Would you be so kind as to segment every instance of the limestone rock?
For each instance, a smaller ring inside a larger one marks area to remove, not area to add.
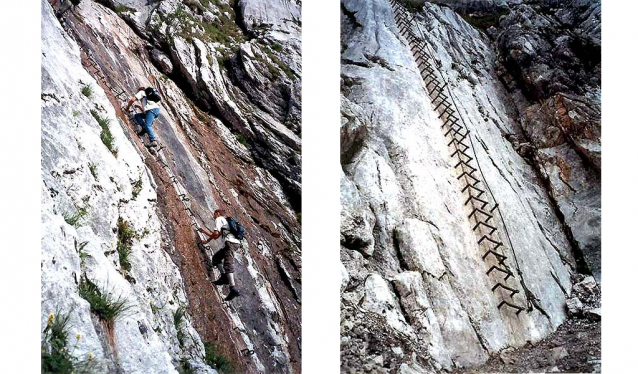
[[[584,311],[584,313],[583,313],[585,317],[592,321],[601,321],[602,317],[601,308],[596,308],[592,309],[589,309]]]
[[[516,361],[515,357],[516,351],[514,348],[505,348],[507,349],[503,349],[500,353],[499,356],[502,362],[506,364],[514,364]]]
[[[550,359],[554,362],[556,362],[570,355],[565,347],[555,347],[550,350]]]
[[[465,210],[447,138],[442,131],[442,121],[425,89],[419,69],[406,40],[398,31],[390,3],[385,0],[343,0],[341,19],[341,155],[342,233],[341,260],[351,277],[348,287],[342,289],[342,311],[350,321],[392,348],[398,340],[405,352],[403,362],[389,362],[389,350],[383,350],[386,368],[370,367],[380,370],[408,370],[413,364],[437,371],[450,366],[468,368],[483,363],[489,356],[507,347],[518,347],[551,334],[567,316],[566,304],[572,286],[571,277],[577,267],[575,258],[582,258],[596,278],[600,260],[600,180],[596,165],[600,160],[599,83],[597,62],[573,45],[593,38],[595,26],[580,34],[566,33],[562,23],[584,18],[595,24],[595,9],[569,2],[552,13],[519,1],[480,1],[444,2],[460,12],[474,12],[475,18],[496,15],[488,36],[450,8],[426,2],[415,8],[412,28],[432,56],[432,63],[454,99],[455,110],[470,134],[472,153],[490,190],[484,193],[500,205],[492,219],[503,238],[504,250],[516,279],[514,299],[532,307],[515,318],[499,303],[504,298],[490,276],[469,214]],[[379,353],[365,346],[360,335],[343,327],[342,371],[362,372]],[[375,299],[375,313],[384,313],[394,322],[381,326],[355,307],[360,301],[370,310]],[[358,249],[346,244],[357,239]],[[595,57],[596,47],[585,47]],[[364,251],[372,241],[375,250]],[[583,69],[573,76],[571,69]],[[427,349],[412,350],[417,345]]]
[[[581,315],[583,311],[583,307],[584,307],[582,303],[576,296],[572,298],[566,300],[566,305],[568,313],[573,316],[577,316]]]
[[[157,64],[158,68],[162,73],[166,74],[170,74],[173,70],[173,66],[169,57],[164,54],[160,51],[156,49],[153,49],[150,54],[152,59],[155,64]]]
[[[187,2],[166,1],[151,3],[135,1],[103,2],[84,1],[63,19],[63,29],[47,1],[42,0],[42,91],[41,95],[42,181],[42,332],[50,312],[71,313],[72,329],[83,334],[74,354],[84,358],[91,351],[99,365],[95,372],[173,373],[190,369],[203,373],[217,372],[204,362],[204,342],[214,342],[220,353],[233,363],[238,372],[296,373],[300,371],[300,303],[301,297],[300,224],[283,184],[266,168],[259,166],[244,143],[222,120],[194,104],[182,87],[160,72],[159,65],[152,62],[154,50],[169,54],[174,70],[172,75],[199,82],[198,61],[210,70],[211,61],[200,54],[211,45],[175,37],[177,47],[170,53],[154,38],[162,32],[171,34],[176,30],[156,22],[135,24],[126,14],[136,17],[146,5],[171,14]],[[243,295],[232,302],[232,307],[222,301],[228,289],[212,285],[216,270],[207,271],[211,255],[224,244],[220,240],[205,248],[194,229],[194,223],[211,228],[213,210],[224,206],[247,228],[245,244],[236,256],[236,281]],[[162,95],[161,116],[152,124],[162,148],[157,158],[149,154],[128,115],[119,109],[138,86],[155,85]],[[84,276],[106,291],[125,297],[132,307],[131,312],[114,322],[113,342],[106,340],[106,332],[87,302],[79,295],[78,284]],[[278,163],[292,164],[300,148],[286,128],[275,120],[263,119],[273,131],[264,137],[276,137],[282,146]],[[120,221],[133,231],[129,253],[120,253]],[[215,83],[227,90],[234,90],[232,84],[220,73]],[[181,323],[176,326],[174,315],[179,308],[186,311]],[[236,110],[240,117],[251,110],[246,105]],[[227,108],[240,106],[228,95]],[[140,6],[135,12],[115,5]],[[89,56],[95,66],[84,68]],[[192,23],[203,22],[203,17],[193,17]],[[109,345],[119,352],[116,360]],[[177,63],[176,54],[187,63]],[[147,40],[146,32],[155,34]]]

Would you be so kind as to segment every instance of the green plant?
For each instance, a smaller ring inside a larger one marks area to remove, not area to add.
[[[117,149],[114,144],[114,139],[111,132],[109,127],[110,123],[109,119],[101,117],[96,110],[91,110],[90,112],[94,118],[95,118],[102,130],[100,134],[100,137],[103,143],[116,158],[117,156]]]
[[[248,141],[244,135],[240,133],[234,133],[234,135],[238,141],[239,142],[243,145],[246,146],[248,146]]]
[[[74,358],[67,347],[68,326],[70,321],[70,314],[66,313],[62,313],[58,310],[54,313],[50,313],[48,318],[47,325],[44,331],[44,338],[41,344],[41,373],[72,373],[74,368]]]
[[[132,309],[132,306],[127,299],[121,296],[116,297],[112,295],[112,293],[102,289],[92,282],[84,275],[81,279],[79,287],[79,292],[80,296],[89,302],[91,310],[97,317],[111,327],[114,322],[123,316]]]
[[[492,26],[498,26],[501,16],[508,14],[508,9],[500,12],[491,14],[483,15],[465,14],[461,14],[461,16],[464,20],[475,28],[485,31]]]
[[[163,307],[159,306],[156,306],[152,300],[149,303],[150,306],[153,313],[153,314],[157,314]]]
[[[225,374],[229,374],[234,372],[234,367],[228,359],[218,352],[215,344],[211,342],[204,343],[205,351],[204,361],[210,366],[215,369]]]
[[[131,229],[128,222],[119,217],[117,225],[118,233],[117,251],[119,255],[119,259],[121,268],[126,271],[131,271],[131,265],[129,257],[131,253],[131,249],[133,244],[133,240],[136,236],[136,232]]]
[[[79,256],[81,260],[81,266],[84,266],[86,258],[91,257],[88,253],[84,252],[84,249],[85,247],[88,243],[88,241],[85,241],[79,244],[78,250]]]
[[[184,306],[179,306],[173,315],[174,321],[174,325],[177,332],[177,338],[180,344],[180,346],[184,346],[183,345],[184,334],[182,330],[182,325],[186,312]]]
[[[300,225],[302,221],[301,222],[302,218],[302,214],[301,213],[297,213],[297,219]]]
[[[278,43],[274,43],[272,47],[272,49],[278,52],[281,52],[283,50],[283,46],[282,45]]]
[[[73,114],[73,117],[77,117],[78,116],[80,112],[76,110],[74,110],[72,114]]]
[[[138,180],[137,180],[132,183],[132,199],[136,199],[137,195],[138,196],[142,189],[143,185],[142,177],[140,176]]]
[[[92,175],[96,180],[98,179],[97,172],[97,165],[91,162],[91,163],[88,164],[89,169]]]
[[[180,365],[177,369],[179,374],[196,374],[196,370],[192,367],[187,358],[182,358],[180,361]]]
[[[120,4],[115,6],[115,12],[118,14],[129,12],[135,13],[135,9]]]
[[[72,226],[77,228],[77,227],[81,226],[81,221],[88,213],[88,209],[84,207],[80,208],[77,212],[73,213],[69,212],[63,214],[64,219],[66,223]]]
[[[96,364],[93,353],[89,353],[86,360],[81,360],[73,355],[81,338],[81,333],[76,335],[75,344],[70,351],[67,346],[68,344],[68,330],[70,323],[70,313],[62,313],[58,308],[54,313],[50,313],[47,322],[47,326],[43,332],[44,336],[41,345],[41,373],[46,374],[61,374],[84,373],[91,373],[95,372]]]
[[[92,94],[92,87],[89,83],[89,85],[82,86],[81,93],[88,98],[90,98]]]

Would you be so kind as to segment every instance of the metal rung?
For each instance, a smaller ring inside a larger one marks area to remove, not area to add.
[[[495,257],[496,257],[499,262],[499,264],[503,265],[505,260],[507,259],[507,257],[496,252],[490,249],[491,250],[486,251],[482,257],[483,260],[485,260],[488,255],[491,254]]]
[[[451,106],[449,106],[445,108],[438,117],[440,119],[445,115],[451,116],[454,112],[452,108],[451,110]]]
[[[488,218],[484,221],[487,222],[494,217],[493,216],[479,208],[474,208],[472,212],[468,215],[468,219],[470,218],[477,213],[480,213],[488,217]],[[475,188],[472,186],[468,185],[468,187],[470,187]]]
[[[448,136],[450,132],[454,132],[455,135],[459,133],[462,128],[458,127],[459,128],[456,128],[452,126],[450,126],[450,127],[446,133],[445,132],[444,136]]]
[[[458,119],[453,119],[451,118],[455,118],[453,114],[449,116],[448,116],[444,122],[444,127],[447,123],[448,122],[453,122],[452,125],[460,124],[458,123]]]
[[[470,174],[472,174],[472,172],[468,173],[465,171],[456,179],[460,180],[463,176],[469,177],[478,182],[480,182],[480,180]]]
[[[516,294],[520,292],[517,290],[504,285],[499,282],[499,283],[496,284],[492,289],[493,292],[500,287],[510,292],[510,298],[514,296]]]
[[[436,101],[440,96],[444,96],[446,98],[443,100],[447,100],[448,99],[447,95],[444,94],[442,90],[436,97],[432,99],[432,101]],[[447,85],[446,83],[445,85]]]
[[[448,142],[448,146],[451,146],[454,142],[458,147],[459,145],[465,147],[464,151],[468,150],[470,147],[465,144],[460,142],[456,139],[453,139],[449,144]]]
[[[486,240],[493,243],[494,244],[496,244],[496,247],[492,248],[494,250],[498,248],[498,247],[503,245],[502,243],[494,240],[485,235],[484,234],[480,240],[479,238],[478,244],[482,244],[480,243],[484,240]]]
[[[478,171],[477,169],[463,161],[463,166],[467,167],[467,168],[471,169],[469,173],[469,174],[473,174],[474,172]],[[477,183],[474,183],[472,186],[474,187]],[[466,169],[461,169],[464,171],[466,171]]]
[[[509,270],[503,269],[495,265],[494,264],[486,273],[486,275],[489,275],[492,271],[496,270],[506,274],[505,278],[504,279],[506,282],[509,277],[513,277],[513,275]]]
[[[482,206],[481,209],[482,209],[488,204],[487,202],[479,198],[472,196],[471,196],[465,201],[464,205],[467,205],[470,201],[475,200],[480,202],[484,204]],[[476,229],[476,225],[473,229],[474,230]],[[490,235],[494,232],[493,231],[489,233],[491,234]]]
[[[497,229],[497,228],[486,223],[482,221],[478,221],[476,225],[473,227],[473,231],[477,231],[475,230],[480,227],[481,224],[489,229],[491,229],[490,235],[494,233]],[[480,202],[480,198],[475,200],[479,200]]]
[[[441,101],[434,109],[436,112],[440,106],[443,105],[447,105],[446,110],[451,107],[451,103],[450,105],[449,103],[445,101]]]
[[[471,160],[473,160],[474,159],[463,151],[459,150],[456,150],[455,152],[450,155],[450,157],[454,157],[455,155],[459,153],[463,156],[467,157],[469,159],[468,162]]]
[[[461,192],[465,192],[466,190],[470,188],[474,190],[479,192],[479,194],[475,197],[480,197],[481,195],[485,193],[485,191],[476,187],[472,185],[468,185],[462,189]],[[490,216],[490,217],[492,216],[486,213],[484,213]],[[470,193],[471,196],[471,192],[467,192]],[[472,215],[471,213],[470,216]],[[469,216],[468,217],[469,219]]]
[[[524,308],[518,306],[507,302],[506,301],[502,301],[498,306],[498,310],[499,309],[504,305],[506,305],[514,309],[517,309],[516,315],[518,316],[520,312],[524,310]]]
[[[426,83],[426,88],[431,84],[434,82],[434,88],[432,89],[437,89],[442,88],[442,85],[437,81],[434,80],[432,81],[427,84]]]

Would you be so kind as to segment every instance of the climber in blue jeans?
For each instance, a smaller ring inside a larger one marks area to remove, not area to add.
[[[138,136],[142,136],[147,133],[148,135],[150,143],[146,147],[157,147],[156,137],[152,127],[154,120],[160,116],[160,108],[159,103],[161,99],[157,90],[152,87],[139,87],[137,92],[129,101],[126,109],[128,112],[135,101],[139,101],[142,106],[137,106],[143,113],[137,113],[134,117],[135,121],[142,127],[142,131],[138,132]]]

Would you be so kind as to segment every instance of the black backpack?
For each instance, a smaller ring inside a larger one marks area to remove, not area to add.
[[[232,217],[226,217],[230,233],[234,236],[239,240],[243,240],[245,236],[245,228],[237,221]]]
[[[160,102],[161,100],[158,90],[152,87],[149,87],[145,89],[145,93],[147,98],[147,100],[155,102]]]

